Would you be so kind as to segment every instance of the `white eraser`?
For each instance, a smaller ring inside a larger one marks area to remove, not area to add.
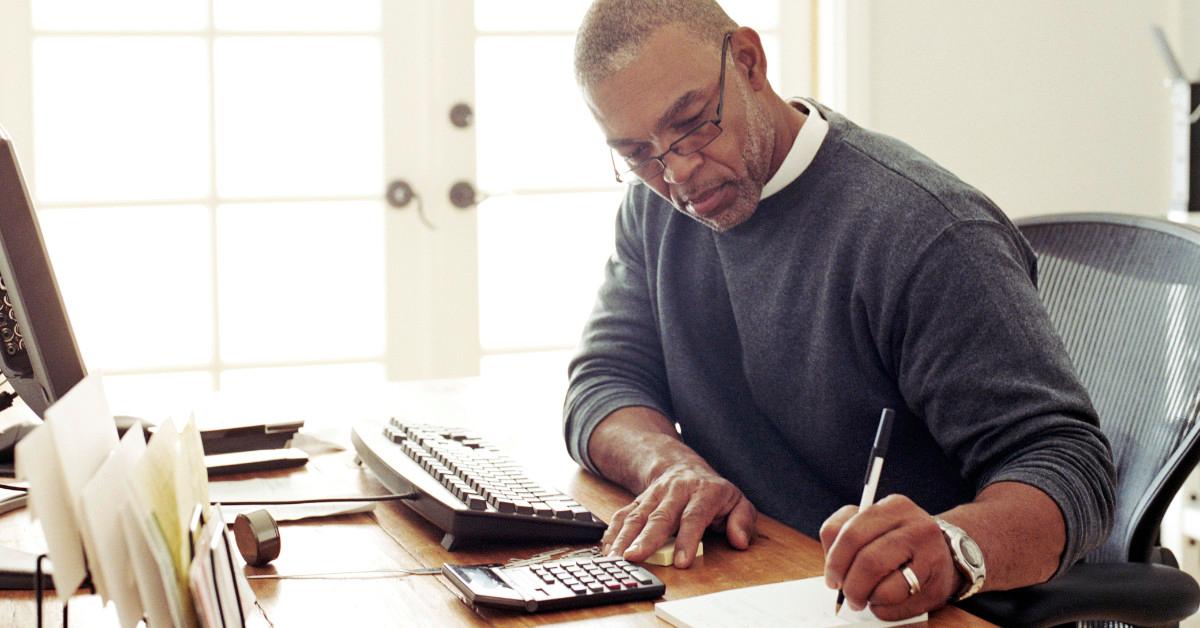
[[[659,566],[672,566],[674,562],[675,544],[675,538],[671,537],[668,541],[653,554],[642,561],[647,564]],[[696,557],[702,556],[704,552],[702,540],[697,546]]]

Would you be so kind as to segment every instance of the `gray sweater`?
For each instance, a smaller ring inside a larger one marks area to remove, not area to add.
[[[616,249],[571,369],[565,408],[565,438],[572,458],[596,473],[586,447],[594,427],[611,412],[628,405],[655,408],[678,423],[683,440],[746,494],[759,510],[813,536],[832,511],[859,500],[866,460],[882,407],[897,411],[879,496],[902,493],[933,514],[972,500],[987,484],[1012,480],[1040,488],[1058,503],[1065,520],[1067,539],[1060,572],[1103,541],[1111,526],[1115,472],[1097,416],[1038,298],[1035,253],[990,199],[900,141],[859,128],[840,115],[823,109],[831,128],[813,163],[790,186],[762,201],[751,220],[721,235],[681,214],[643,185],[631,187],[617,219]]]

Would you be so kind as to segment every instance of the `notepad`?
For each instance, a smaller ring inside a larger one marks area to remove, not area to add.
[[[928,619],[927,614],[896,622],[885,622],[874,617],[868,610],[853,612],[846,605],[838,615],[833,615],[837,592],[827,588],[821,576],[772,584],[735,589],[678,600],[657,603],[654,608],[657,617],[679,628],[735,628],[758,625],[785,625],[795,628],[819,628],[839,626],[895,626],[923,622]]]

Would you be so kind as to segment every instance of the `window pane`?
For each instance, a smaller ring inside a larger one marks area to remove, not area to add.
[[[231,394],[235,396],[250,393],[260,399],[270,395],[290,397],[303,400],[304,405],[311,406],[324,400],[330,404],[345,407],[346,400],[338,395],[338,391],[366,390],[385,381],[385,371],[382,362],[366,362],[362,363],[270,368],[230,369],[221,373],[221,395]]]
[[[225,30],[284,31],[325,31],[378,29],[380,25],[380,0],[213,0],[214,21],[216,28]]]
[[[34,126],[37,193],[41,201],[163,200],[206,197],[209,189],[207,50],[202,38],[118,37],[107,38],[43,37],[34,41]]]
[[[513,348],[575,345],[602,281],[604,264],[612,251],[615,214],[622,191],[607,193],[545,195],[491,198],[480,205],[478,219],[481,343],[485,351]]]
[[[523,411],[518,424],[506,426],[506,431],[521,434],[521,439],[539,441],[551,459],[568,461],[561,431],[562,403],[567,387],[567,367],[574,350],[532,352],[485,355],[480,359],[480,377],[490,391],[500,391],[492,394],[502,394],[506,390],[522,396],[518,402]],[[530,382],[537,382],[539,394],[529,396]]]
[[[779,24],[779,0],[725,0],[719,3],[738,25],[751,27],[757,31],[772,30],[777,29]]]
[[[768,79],[772,87],[776,91],[778,95],[786,99],[796,96],[809,96],[806,94],[792,94],[780,93],[782,79],[780,63],[779,47],[778,36],[773,34],[765,34],[760,37],[767,60],[767,69]]]
[[[519,30],[524,31],[547,30],[559,30],[576,31],[591,0],[476,0],[475,5],[475,19],[477,30],[484,31]],[[734,20],[741,24],[760,30],[778,28],[778,0],[725,0],[719,3]]]
[[[132,416],[156,423],[168,418],[174,419],[179,427],[189,418],[193,409],[211,394],[213,387],[213,377],[208,371],[185,371],[187,372],[131,375],[105,375],[103,381],[110,408],[114,414]]]
[[[44,210],[38,215],[52,261],[85,362],[91,370],[206,364],[212,360],[212,323],[210,234],[208,210],[201,206],[159,206],[144,207]]]
[[[33,0],[31,9],[34,28],[41,30],[83,30],[96,31],[119,30],[202,30],[207,28],[207,0],[103,0]]]
[[[587,8],[591,4],[591,0],[477,0],[474,4],[476,28],[481,31],[512,30],[532,31],[537,30],[555,30],[576,31]]]
[[[218,211],[218,243],[221,338],[221,357],[224,362],[246,362],[332,359],[381,356],[384,352],[385,307],[383,206],[378,202],[343,203],[263,204],[222,205]]]
[[[382,113],[380,44],[377,37],[218,37],[215,50],[217,173],[218,193],[224,197],[286,197],[378,194],[382,189]]]
[[[598,187],[614,184],[608,149],[603,136],[587,108],[574,81],[572,56],[573,36],[547,36],[527,38],[503,37],[480,37],[476,46],[476,74],[478,173],[481,188],[490,192],[518,189]]]

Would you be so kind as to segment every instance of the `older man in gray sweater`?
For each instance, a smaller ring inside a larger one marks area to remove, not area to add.
[[[711,0],[599,0],[585,17],[576,45],[576,73],[587,103],[613,148],[616,175],[631,184],[617,220],[615,252],[571,371],[564,421],[568,450],[579,463],[639,495],[614,515],[603,548],[639,561],[677,534],[675,566],[689,567],[705,528],[718,528],[737,549],[750,546],[758,510],[820,538],[826,550],[826,578],[856,610],[867,605],[882,619],[912,616],[983,590],[1007,589],[1046,581],[1102,542],[1112,523],[1114,470],[1097,417],[1037,297],[1035,255],[1017,230],[987,197],[896,139],[867,131],[815,101],[780,99],[768,84],[763,46],[754,30],[738,26]],[[857,507],[867,455],[882,407],[897,412],[878,503],[860,512]]]

